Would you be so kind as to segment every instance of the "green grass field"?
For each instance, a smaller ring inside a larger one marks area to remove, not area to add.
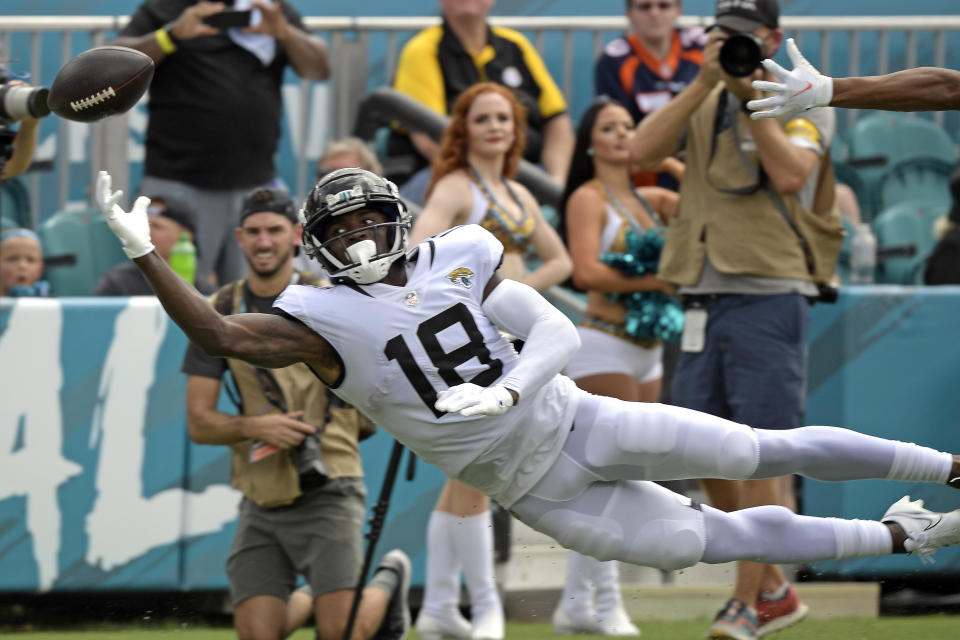
[[[808,620],[794,627],[768,637],[778,640],[911,640],[960,638],[960,615],[935,615],[865,619]],[[148,628],[92,627],[75,631],[5,632],[2,636],[24,640],[175,640],[230,640],[236,637],[233,630],[228,628],[171,627],[167,628]],[[707,620],[676,622],[640,622],[643,640],[702,640],[708,624]],[[545,638],[559,638],[548,624],[510,623],[507,627],[507,640],[531,640]],[[291,636],[292,640],[313,640],[314,636],[311,630],[304,628]],[[578,635],[575,640],[601,640],[604,636]],[[408,635],[409,640],[416,640],[416,634],[414,630]]]

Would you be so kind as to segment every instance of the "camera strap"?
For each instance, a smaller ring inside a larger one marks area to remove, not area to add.
[[[732,113],[728,110],[729,98],[729,92],[725,90],[720,92],[711,139],[710,155],[708,161],[708,167],[713,162],[717,145],[717,140],[725,119],[729,117],[732,121],[730,124],[739,156],[747,169],[756,179],[755,184],[735,189],[726,189],[719,187],[713,183],[708,171],[706,172],[707,180],[714,189],[723,193],[735,195],[751,195],[762,190],[768,197],[796,236],[804,255],[805,265],[809,274],[815,278],[815,261],[809,243],[788,211],[782,200],[770,186],[767,174],[760,163],[753,163],[743,151],[739,127],[739,113]]]

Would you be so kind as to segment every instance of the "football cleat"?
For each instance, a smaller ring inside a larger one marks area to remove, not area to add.
[[[934,512],[924,508],[923,500],[910,501],[909,496],[904,496],[888,509],[881,520],[881,522],[898,524],[904,531],[907,537],[904,543],[905,550],[909,553],[915,553],[928,557],[941,547],[960,544],[960,509],[944,513]]]

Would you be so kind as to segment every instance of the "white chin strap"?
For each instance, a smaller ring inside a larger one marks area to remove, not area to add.
[[[390,262],[380,259],[371,262],[370,258],[378,253],[375,240],[367,239],[358,242],[346,248],[346,254],[351,261],[361,263],[356,267],[349,270],[347,274],[353,281],[362,284],[377,282],[385,276],[389,268]]]

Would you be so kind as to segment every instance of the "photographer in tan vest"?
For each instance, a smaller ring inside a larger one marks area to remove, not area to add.
[[[809,302],[826,294],[842,238],[842,226],[833,209],[833,179],[828,153],[836,116],[829,107],[778,120],[750,120],[744,104],[759,95],[750,82],[765,77],[759,59],[773,56],[783,39],[776,0],[719,0],[699,75],[681,94],[640,122],[632,142],[632,159],[647,167],[683,149],[687,168],[660,262],[659,277],[675,284],[686,310],[682,351],[673,382],[672,403],[764,429],[789,429],[799,426],[806,390],[806,343]],[[748,640],[800,621],[808,611],[777,565],[740,562],[733,596],[718,614],[707,637]],[[704,480],[704,486],[714,506],[729,511],[757,505],[778,504],[795,509],[791,477],[748,481]],[[744,69],[738,54],[754,46],[755,67]],[[725,42],[740,37],[723,51]]]
[[[210,357],[191,343],[182,368],[189,375],[186,396],[190,439],[199,444],[228,445],[233,448],[232,484],[243,493],[238,528],[227,564],[235,626],[240,640],[280,640],[298,628],[314,613],[318,640],[341,640],[362,566],[365,490],[357,440],[373,431],[371,423],[352,407],[341,402],[303,362],[279,369],[260,368],[238,359]],[[293,202],[285,191],[259,187],[244,197],[236,239],[248,264],[248,277],[225,285],[212,296],[211,303],[221,314],[274,313],[273,302],[289,284],[329,285],[314,274],[294,269],[293,261],[303,234]],[[363,593],[352,638],[402,638],[409,624],[408,602],[409,561],[401,550],[388,551]],[[217,411],[222,382],[237,406],[238,416]],[[294,590],[297,575],[304,576],[309,590]]]

